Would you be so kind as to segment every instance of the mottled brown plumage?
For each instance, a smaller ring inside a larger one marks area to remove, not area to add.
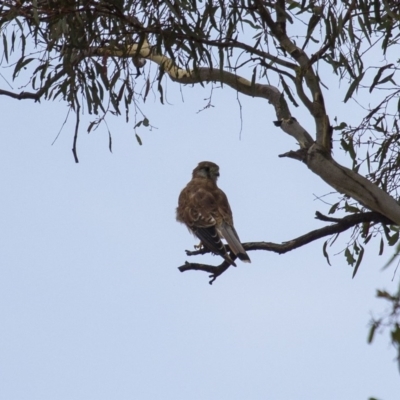
[[[236,265],[227,252],[220,238],[225,238],[232,252],[240,259],[245,262],[251,262],[241,243],[233,224],[232,212],[227,198],[225,194],[217,185],[217,180],[219,176],[219,167],[214,163],[205,161],[199,163],[197,167],[193,170],[192,179],[180,193],[176,215],[177,220],[187,226],[191,232],[195,234],[201,241],[204,246],[214,253],[222,256],[226,261],[235,266]]]

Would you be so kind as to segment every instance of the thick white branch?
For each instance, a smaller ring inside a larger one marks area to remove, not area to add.
[[[267,99],[274,107],[282,130],[296,139],[300,145],[307,153],[303,160],[314,173],[339,192],[347,195],[356,200],[369,209],[380,213],[400,226],[400,206],[393,198],[376,185],[357,173],[336,163],[327,152],[325,146],[315,143],[311,136],[291,115],[284,97],[276,87],[270,85],[254,84],[244,78],[227,71],[209,68],[200,68],[195,71],[180,68],[168,57],[155,53],[148,43],[144,43],[141,48],[136,44],[132,45],[128,51],[113,51],[108,48],[101,48],[91,49],[86,56],[99,55],[110,55],[122,57],[141,57],[149,60],[159,65],[169,76],[174,81],[183,84],[193,84],[203,82],[218,82],[228,85],[239,92],[252,97],[259,97]]]
[[[315,143],[308,151],[307,164],[309,168],[331,186],[339,192],[347,195],[356,200],[361,204],[372,210],[380,213],[400,226],[400,207],[394,198],[367,179],[354,171],[340,165],[334,160],[330,156],[326,156],[326,151],[323,150],[323,147]]]
[[[151,46],[145,41],[140,48],[138,44],[131,45],[129,49],[124,51],[116,49],[107,48],[92,48],[87,52],[86,56],[100,55],[102,56],[106,55],[120,57],[140,57],[151,61],[159,65],[163,70],[174,81],[183,84],[194,84],[202,82],[219,82],[229,86],[241,93],[253,97],[265,98],[275,108],[277,119],[281,122],[280,127],[288,134],[296,139],[301,148],[308,149],[314,141],[310,134],[291,116],[289,109],[282,93],[275,86],[262,84],[253,84],[248,80],[236,74],[216,68],[199,68],[195,71],[181,68],[176,65],[174,61],[164,55],[157,54]]]

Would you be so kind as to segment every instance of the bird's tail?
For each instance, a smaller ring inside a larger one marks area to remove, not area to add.
[[[237,233],[234,227],[226,223],[224,223],[218,227],[221,235],[224,237],[233,253],[242,261],[250,263],[251,261],[248,255],[242,245],[239,238]]]

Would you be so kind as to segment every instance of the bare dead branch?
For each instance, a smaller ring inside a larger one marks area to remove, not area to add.
[[[327,217],[316,211],[316,218],[323,221],[335,222],[336,223],[309,232],[296,238],[283,243],[261,242],[251,242],[243,243],[243,247],[247,251],[261,250],[274,252],[279,254],[283,254],[308,244],[324,237],[329,236],[343,232],[361,223],[370,222],[386,224],[391,224],[394,222],[376,212],[368,212],[349,215],[340,219]],[[193,270],[208,272],[212,274],[210,284],[214,282],[216,278],[226,271],[230,266],[225,260],[223,263],[217,266],[213,266],[205,264],[191,263],[187,262],[182,266],[177,268],[182,272]],[[195,251],[185,251],[188,256],[210,253],[208,249],[203,248]],[[236,257],[232,254],[233,259]]]
[[[185,262],[184,266],[179,267],[180,272],[184,272],[190,270],[197,270],[206,272],[212,274],[208,277],[212,278],[209,283],[211,285],[217,278],[219,276],[227,270],[230,266],[231,265],[227,262],[225,261],[218,266],[214,266],[203,264]]]
[[[280,158],[284,158],[285,157],[294,159],[299,161],[306,162],[307,157],[307,153],[306,149],[300,149],[296,151],[290,151],[279,155]]]

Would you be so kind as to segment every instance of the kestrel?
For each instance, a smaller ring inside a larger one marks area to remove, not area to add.
[[[221,238],[224,238],[227,242],[231,251],[240,259],[245,262],[251,262],[249,257],[243,247],[236,231],[234,227],[232,213],[227,197],[223,191],[217,187],[217,180],[219,176],[219,167],[215,163],[207,161],[203,161],[193,170],[192,179],[181,192],[179,198],[176,213],[176,219],[187,226],[190,231],[200,239],[203,245],[213,253],[221,256],[230,264],[236,266],[236,265],[227,252],[224,244],[222,243]]]

